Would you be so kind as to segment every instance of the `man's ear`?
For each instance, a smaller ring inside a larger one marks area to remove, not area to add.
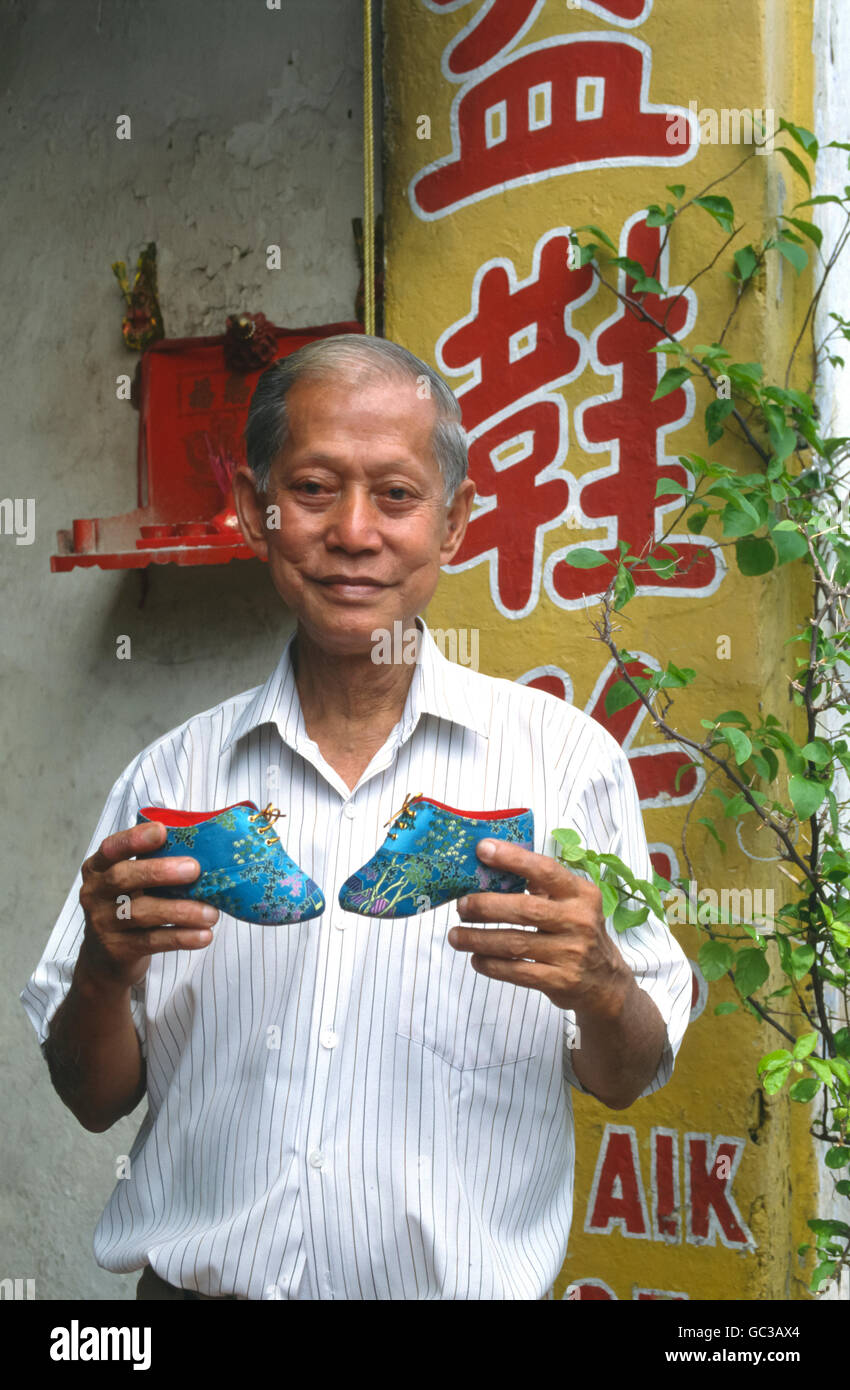
[[[441,566],[450,563],[462,543],[468,524],[475,493],[475,486],[473,481],[467,478],[457,489],[451,502],[447,508],[444,537],[440,550],[440,560]]]
[[[251,469],[245,464],[238,466],[232,479],[235,508],[244,540],[259,558],[268,560],[268,547],[266,523],[266,504],[263,496],[258,492]]]

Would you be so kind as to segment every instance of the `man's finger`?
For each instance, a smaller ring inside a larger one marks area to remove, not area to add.
[[[477,856],[487,867],[514,873],[526,879],[531,892],[550,897],[563,899],[574,896],[583,890],[586,882],[550,856],[539,854],[509,842],[484,838],[476,846]]]
[[[160,822],[139,823],[139,824],[105,838],[99,849],[84,863],[83,868],[99,873],[104,872],[114,864],[140,854],[152,852],[164,844],[167,834],[167,828]]]
[[[507,960],[528,960],[551,964],[563,956],[563,946],[551,935],[535,931],[488,930],[455,926],[448,933],[449,942],[456,950],[472,952],[483,957],[491,957]]]
[[[128,913],[120,918],[116,913],[116,926],[134,930],[142,941],[144,936],[164,926],[195,930],[204,930],[214,925],[220,915],[218,910],[210,904],[205,904],[193,899],[168,899],[141,896],[131,899]]]
[[[588,898],[575,897],[567,904],[561,900],[528,894],[488,893],[483,892],[468,895],[457,902],[456,909],[463,921],[506,924],[535,928],[539,931],[552,934],[563,934],[591,929],[596,925],[596,914],[593,902]]]
[[[200,863],[192,857],[180,858],[167,856],[148,860],[120,861],[110,867],[102,874],[98,890],[99,896],[111,896],[156,887],[178,887],[191,884],[200,877]]]

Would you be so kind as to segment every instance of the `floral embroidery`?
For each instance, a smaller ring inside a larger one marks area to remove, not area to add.
[[[526,890],[526,881],[514,874],[481,866],[474,849],[481,838],[495,838],[533,849],[533,818],[530,811],[506,819],[484,821],[444,811],[426,799],[414,803],[394,821],[388,838],[369,863],[349,878],[340,893],[340,905],[351,911],[370,916],[406,917],[449,902],[468,892],[490,891],[519,893]]]
[[[269,842],[267,822],[262,819],[251,821],[258,808],[251,804],[232,808],[194,826],[169,827],[165,847],[153,855],[140,858],[182,855],[188,850],[198,859],[202,871],[198,879],[184,887],[149,890],[158,895],[173,898],[185,897],[210,903],[221,911],[240,920],[261,924],[283,925],[313,918],[324,912],[326,904],[319,888],[286,854],[278,836]],[[139,813],[137,823],[145,818]]]

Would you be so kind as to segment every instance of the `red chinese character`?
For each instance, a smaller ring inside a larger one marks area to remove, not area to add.
[[[519,39],[531,26],[542,8],[544,0],[490,0],[489,4],[482,6],[473,18],[448,45],[443,56],[443,71],[450,80],[460,80],[498,55]],[[440,11],[455,10],[470,1],[462,0],[459,6],[456,0],[425,0],[428,8]]]
[[[477,496],[490,505],[471,520],[461,547],[448,570],[455,572],[489,559],[491,596],[498,611],[508,618],[522,618],[537,605],[541,579],[544,532],[559,523],[569,501],[569,483],[559,472],[565,429],[566,409],[562,400],[542,399],[528,405],[491,427],[469,447],[470,475],[475,483]],[[514,450],[504,461],[504,449],[512,444]]]
[[[611,462],[578,481],[581,521],[590,528],[605,521],[608,533],[604,541],[591,543],[610,563],[590,570],[571,567],[562,557],[587,542],[573,543],[549,557],[545,582],[551,598],[561,607],[573,608],[605,593],[619,558],[618,541],[627,541],[633,554],[639,554],[669,526],[669,514],[680,508],[680,501],[656,497],[657,483],[666,477],[685,485],[692,481],[685,467],[665,453],[666,435],[687,423],[693,412],[693,391],[689,383],[655,401],[651,400],[666,363],[648,349],[665,339],[664,332],[619,305],[613,316],[596,329],[591,342],[591,359],[596,372],[617,371],[617,384],[611,395],[590,399],[576,409],[574,418],[577,440],[587,452],[608,452]],[[686,534],[669,536],[665,543],[675,554],[677,572],[667,576],[644,563],[632,570],[638,593],[702,596],[715,590],[726,571],[720,550],[711,542]],[[665,296],[647,294],[640,299],[647,313],[673,333],[686,334],[695,316],[695,296],[691,291]],[[646,227],[641,215],[626,224],[624,255],[640,263],[647,272],[663,280],[667,265],[658,263],[662,229]],[[622,273],[622,288],[631,293],[635,282]],[[672,554],[655,557],[673,567]]]
[[[473,438],[485,423],[513,413],[519,403],[574,380],[586,362],[586,339],[571,327],[571,312],[594,294],[593,274],[589,266],[574,270],[568,269],[569,235],[566,229],[556,228],[544,235],[535,247],[532,273],[526,281],[518,283],[512,262],[500,258],[486,263],[475,274],[470,315],[449,327],[441,336],[436,347],[438,365],[449,375],[476,370],[471,385],[457,387],[465,427]]]
[[[452,154],[433,163],[412,179],[409,192],[413,211],[425,220],[435,219],[504,189],[579,170],[634,164],[676,165],[693,158],[699,141],[695,122],[688,123],[689,142],[685,147],[668,142],[669,116],[690,116],[683,108],[652,104],[648,99],[652,50],[636,38],[600,33],[547,39],[513,52],[492,71],[464,86],[454,100],[451,119]]]

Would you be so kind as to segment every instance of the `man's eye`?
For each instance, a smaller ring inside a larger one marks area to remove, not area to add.
[[[323,490],[323,484],[314,480],[304,480],[295,484],[296,490],[305,492],[309,495],[316,495]]]
[[[410,491],[406,487],[399,486],[388,489],[387,494],[392,501],[404,501],[409,499],[411,495]]]

